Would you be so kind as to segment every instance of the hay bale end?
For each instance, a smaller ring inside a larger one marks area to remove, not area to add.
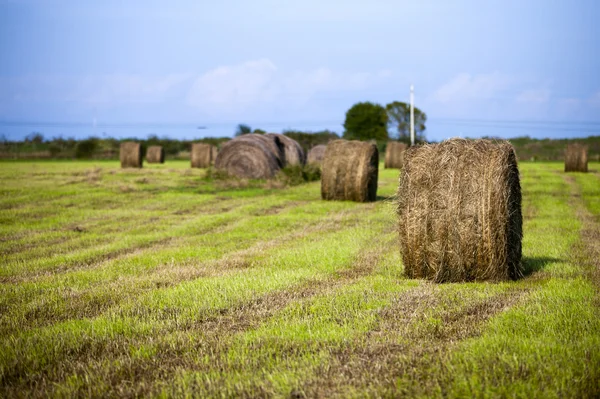
[[[164,163],[165,155],[165,154],[164,150],[162,146],[150,146],[147,151],[146,154],[146,161],[149,163]]]
[[[397,211],[401,253],[406,275],[411,278],[422,278],[440,282],[448,282],[515,279],[522,276],[521,255],[522,225],[520,180],[515,151],[511,144],[505,141],[451,139],[442,143],[412,147],[405,152],[397,195]]]
[[[120,158],[121,168],[142,168],[143,162],[142,151],[141,144],[136,142],[122,142],[120,145]]]
[[[588,173],[588,147],[584,145],[577,143],[567,145],[565,152],[565,172],[581,172]]]
[[[323,200],[348,200],[360,202],[376,201],[379,157],[377,148],[375,144],[358,141],[336,140],[329,143],[326,148],[322,165],[321,188],[321,195]]]
[[[208,168],[213,162],[213,146],[208,144],[200,143],[192,143],[191,152],[191,168]]]
[[[324,156],[326,148],[326,145],[317,145],[309,150],[307,157],[307,163],[312,164],[316,164],[320,165],[322,163]]]
[[[384,168],[400,169],[402,168],[402,164],[404,152],[408,146],[404,143],[395,141],[391,141],[387,143],[384,161]]]

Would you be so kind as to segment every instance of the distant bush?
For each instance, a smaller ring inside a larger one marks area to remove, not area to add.
[[[327,130],[316,132],[307,132],[291,130],[285,130],[283,133],[284,135],[293,139],[298,142],[303,149],[307,152],[313,147],[320,144],[324,144],[326,145],[329,141],[341,138],[334,132]]]
[[[51,157],[56,157],[61,153],[63,149],[59,144],[53,142],[48,145],[48,150],[50,153]]]
[[[77,143],[75,151],[75,157],[79,159],[90,158],[92,157],[95,151],[98,146],[98,140],[95,138],[88,138],[90,139],[83,140]]]
[[[287,166],[279,171],[276,178],[285,184],[291,186],[302,184],[308,182],[320,180],[321,176],[321,170],[318,166],[311,164],[305,165],[293,165]]]

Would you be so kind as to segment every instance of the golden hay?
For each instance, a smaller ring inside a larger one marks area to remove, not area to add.
[[[361,202],[376,201],[379,156],[376,144],[357,141],[335,140],[327,145],[322,166],[321,189],[321,197],[326,200],[348,200]]]
[[[212,146],[211,151],[211,165],[214,165],[216,158],[218,154],[218,148],[216,146]]]
[[[576,143],[567,145],[565,152],[565,172],[588,172],[588,147],[581,144]]]
[[[307,157],[307,163],[311,164],[316,164],[320,165],[322,163],[324,156],[326,148],[326,145],[321,144],[314,147],[310,149],[310,150]]]
[[[149,163],[164,163],[164,157],[165,159],[164,150],[162,146],[151,146],[147,148],[146,157],[146,161]]]
[[[387,143],[384,162],[384,167],[386,168],[401,169],[402,165],[403,158],[404,152],[408,146],[403,143],[394,141],[390,141]]]
[[[200,143],[193,143],[191,149],[191,168],[207,168],[214,162],[212,158],[213,152],[213,146],[208,144]]]
[[[283,166],[285,161],[284,154],[283,145],[277,135],[245,134],[229,141],[224,144],[218,154],[215,163],[215,168],[226,171],[230,175],[242,178],[259,179],[268,179],[273,177]]]
[[[405,152],[397,196],[401,253],[406,275],[412,278],[423,278],[439,282],[494,280],[516,279],[522,275],[521,256],[522,225],[520,180],[515,151],[510,143],[502,141],[452,139],[441,143],[412,147]]]
[[[121,168],[141,168],[143,163],[142,155],[142,151],[140,143],[132,142],[122,142],[120,145],[120,158]]]

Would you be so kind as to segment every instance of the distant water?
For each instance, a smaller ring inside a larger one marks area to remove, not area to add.
[[[144,139],[151,135],[184,140],[190,140],[208,137],[230,137],[234,135],[238,124],[234,123],[221,123],[215,124],[205,123],[99,123],[95,125],[91,123],[31,122],[20,122],[0,121],[0,139],[20,140],[32,133],[41,133],[47,140],[56,137],[81,139],[92,136],[101,137],[126,138],[133,138]],[[259,128],[268,132],[280,133],[286,130],[319,131],[327,129],[341,134],[343,130],[342,122],[328,121],[324,122],[308,122],[286,123],[282,122],[270,123],[247,123],[253,129]]]
[[[208,137],[232,137],[236,130],[238,123],[96,123],[36,122],[22,122],[0,121],[0,139],[21,140],[31,133],[39,132],[47,139],[57,137],[81,139],[92,136],[103,137],[144,139],[151,135],[183,140],[190,140]],[[536,138],[573,138],[600,135],[600,122],[564,122],[492,121],[433,119],[427,122],[426,136],[428,140],[440,141],[452,137],[468,137],[473,138],[487,136],[506,138],[525,136]],[[286,130],[296,130],[313,132],[325,130],[329,130],[341,135],[343,131],[343,120],[337,121],[328,121],[248,123],[253,129],[259,128],[268,132],[281,133]]]

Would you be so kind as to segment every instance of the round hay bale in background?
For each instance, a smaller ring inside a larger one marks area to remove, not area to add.
[[[335,140],[327,145],[322,165],[321,188],[322,198],[326,200],[348,200],[362,202],[375,201],[377,189],[379,156],[376,144],[357,141]]]
[[[565,152],[565,172],[588,172],[588,147],[581,144],[576,143],[567,145]]]
[[[215,146],[211,146],[211,165],[214,165],[216,158],[218,154],[218,148]]]
[[[405,151],[408,146],[404,143],[393,141],[387,143],[384,162],[384,167],[387,168],[401,169],[402,165],[404,151]]]
[[[503,141],[451,139],[442,143],[412,147],[405,152],[397,195],[398,199],[397,212],[399,219],[400,247],[406,275],[411,278],[423,278],[439,282],[443,282],[516,279],[522,275],[521,256],[522,225],[520,180],[514,148],[510,143]]]
[[[120,158],[121,168],[141,168],[143,163],[142,154],[142,149],[140,143],[132,142],[122,142],[120,145]]]
[[[307,161],[307,163],[312,164],[316,164],[320,165],[322,163],[324,156],[326,148],[326,145],[321,144],[314,147],[308,152]]]
[[[268,179],[273,177],[282,167],[284,163],[283,158],[283,147],[277,135],[245,134],[229,141],[224,144],[218,154],[215,163],[215,168],[226,171],[230,175],[242,178],[261,179]]]
[[[269,133],[264,136],[272,136],[277,138],[281,144],[281,147],[283,151],[283,167],[290,165],[302,165],[306,164],[306,155],[304,151],[298,142],[293,139],[282,134]]]
[[[208,168],[211,164],[213,162],[212,158],[213,152],[213,146],[208,144],[200,143],[192,143],[191,152],[191,168]]]
[[[146,161],[149,163],[164,163],[164,157],[165,159],[164,150],[162,146],[151,146],[147,148],[146,157]]]

